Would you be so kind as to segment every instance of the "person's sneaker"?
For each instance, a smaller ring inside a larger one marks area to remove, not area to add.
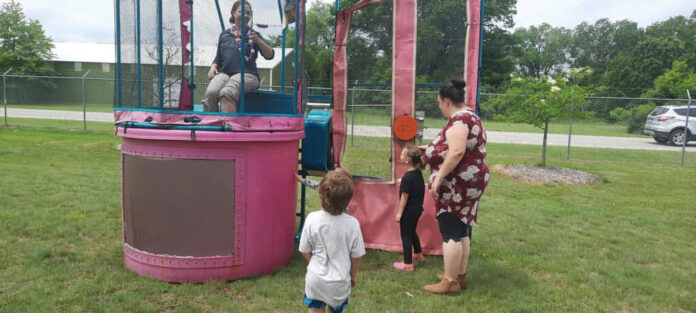
[[[420,262],[425,262],[425,256],[421,253],[417,254],[413,254],[413,259]]]
[[[394,268],[398,270],[402,270],[410,272],[414,271],[414,265],[412,264],[407,264],[403,262],[394,262],[393,265]]]

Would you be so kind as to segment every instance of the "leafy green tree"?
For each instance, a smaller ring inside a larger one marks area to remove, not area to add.
[[[335,20],[333,10],[333,5],[318,1],[315,1],[312,6],[306,13],[305,50],[305,71],[310,84],[314,86],[318,85],[327,86],[330,84],[333,59],[333,42],[335,30]],[[286,47],[293,48],[295,43],[295,33],[294,29],[288,29],[286,36]],[[279,48],[282,44],[282,35],[269,36],[268,41],[269,45]]]
[[[540,77],[544,75],[560,74],[568,62],[567,53],[571,39],[571,32],[563,27],[556,28],[546,23],[536,26],[531,26],[528,28],[518,28],[513,35],[516,41],[515,55],[517,60],[517,64],[520,71],[524,76]]]
[[[12,74],[43,74],[50,73],[52,70],[46,61],[53,57],[51,50],[53,46],[51,38],[46,36],[42,27],[38,21],[26,18],[24,14],[20,3],[11,0],[2,4],[0,8],[0,69],[2,72],[11,67],[13,68]]]
[[[576,117],[588,117],[591,113],[576,109],[584,105],[587,89],[574,83],[588,73],[584,68],[570,73],[568,78],[560,76],[525,77],[513,76],[510,87],[503,96],[496,97],[492,100],[492,104],[504,110],[504,115],[498,118],[506,121],[528,123],[543,130],[543,139],[541,161],[540,166],[546,166],[546,160],[548,125],[553,119]]]
[[[670,18],[667,20],[653,24],[646,28],[646,33],[650,36],[657,38],[668,38],[676,41],[683,45],[683,54],[680,55],[679,59],[686,61],[691,68],[696,68],[696,10],[694,10],[689,18],[682,16],[678,16]]]
[[[655,79],[653,88],[647,91],[642,95],[643,97],[660,98],[674,98],[681,99],[686,98],[686,89],[690,90],[692,94],[696,95],[696,74],[693,68],[689,67],[686,61],[675,61],[672,66],[672,68]]]
[[[417,76],[426,77],[429,82],[439,82],[462,76],[463,68],[466,19],[466,7],[461,0],[432,0],[419,2]],[[381,83],[388,83],[391,78],[392,36],[392,5],[387,3],[370,6],[354,14],[348,46],[348,55],[350,59],[349,80],[354,81]],[[499,0],[485,2],[484,38],[483,49],[482,83],[497,86],[507,79],[514,68],[514,62],[511,56],[511,35],[506,29],[512,27],[516,0]],[[307,13],[306,50],[306,69],[311,82],[328,82],[330,78],[333,53],[333,42],[335,17],[333,5],[316,1]],[[355,0],[340,0],[341,8],[346,8],[356,2]],[[288,45],[292,45],[292,31],[288,31]],[[273,45],[280,45],[280,38],[271,38]]]
[[[627,74],[622,71],[627,63],[633,62],[633,56],[627,61],[623,56],[630,54],[644,37],[644,31],[638,27],[636,23],[626,20],[611,23],[608,19],[601,19],[592,24],[584,22],[573,28],[573,38],[570,53],[572,61],[572,66],[577,68],[586,67],[593,68],[593,72],[585,78],[585,83],[596,86],[609,86],[605,90],[612,93],[616,92],[617,88],[611,88],[615,82],[625,82],[625,79],[611,80],[607,78],[610,72],[614,70],[614,78]],[[621,59],[613,64],[619,67],[612,67],[612,60]],[[638,69],[632,75],[636,76],[641,74]]]

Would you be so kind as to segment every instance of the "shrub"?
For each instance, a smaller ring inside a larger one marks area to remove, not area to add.
[[[655,106],[652,104],[645,104],[631,108],[630,113],[630,118],[628,128],[628,133],[638,133],[642,132],[646,119],[648,115],[653,110]]]
[[[610,112],[609,116],[608,121],[613,123],[616,122],[626,122],[630,120],[632,112],[621,107],[618,107],[611,111]]]

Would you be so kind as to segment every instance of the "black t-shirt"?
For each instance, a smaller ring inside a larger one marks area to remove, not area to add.
[[[423,211],[423,205],[425,189],[425,186],[421,170],[412,170],[406,172],[402,178],[399,193],[399,198],[401,198],[402,193],[406,193],[409,195],[404,212],[405,213],[410,212],[415,213],[419,213]]]

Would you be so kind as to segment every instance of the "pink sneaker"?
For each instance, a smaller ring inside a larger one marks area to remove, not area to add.
[[[418,261],[421,262],[425,262],[425,256],[421,253],[419,254],[413,254],[413,259]]]
[[[401,262],[394,262],[393,265],[394,268],[398,270],[402,270],[410,272],[414,271],[414,265],[412,264],[408,264]]]

